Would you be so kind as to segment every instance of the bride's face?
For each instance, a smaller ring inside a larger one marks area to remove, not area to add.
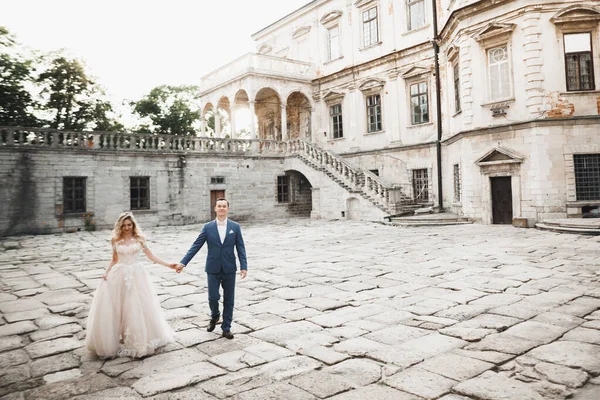
[[[128,234],[132,233],[133,225],[132,221],[129,219],[127,219],[123,221],[122,228],[122,232],[126,234]]]

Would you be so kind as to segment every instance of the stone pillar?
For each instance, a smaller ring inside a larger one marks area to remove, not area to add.
[[[219,109],[215,107],[214,112],[215,127],[215,131],[214,136],[217,138],[221,137],[221,127],[219,115],[218,110]]]
[[[281,107],[281,127],[282,141],[286,141],[288,140],[287,133],[287,120],[286,107],[287,107],[286,103],[282,103],[280,107]]]
[[[232,139],[237,137],[236,134],[235,115],[235,105],[233,104],[230,109],[230,127],[231,133],[230,135]]]
[[[205,116],[203,115],[200,121],[200,135],[201,137],[205,137],[206,135],[206,123]]]
[[[248,104],[249,104],[250,122],[250,127],[251,139],[255,139],[257,138],[256,131],[256,125],[255,118],[256,120],[255,109],[255,102],[253,101],[249,101]]]
[[[391,142],[401,142],[400,125],[400,106],[401,102],[399,97],[398,82],[398,71],[392,71],[389,75],[389,84],[391,87],[390,106],[389,108],[393,111],[390,113],[388,112],[384,117],[388,122],[391,126],[387,127],[383,126],[385,130],[392,130],[388,136]]]

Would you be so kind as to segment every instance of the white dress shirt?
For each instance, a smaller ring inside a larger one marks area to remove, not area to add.
[[[226,236],[227,222],[227,218],[221,223],[217,218],[216,220],[218,231],[221,242],[221,244],[223,244]]]

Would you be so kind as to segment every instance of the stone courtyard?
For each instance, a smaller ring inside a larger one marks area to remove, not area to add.
[[[256,399],[414,400],[421,399],[468,400],[600,399],[600,237],[568,235],[502,226],[468,225],[427,228],[403,228],[374,223],[302,220],[243,223],[249,263],[248,279],[238,280],[232,341],[221,338],[219,327],[211,334],[204,329],[208,321],[204,267],[205,247],[181,275],[158,265],[148,265],[166,315],[176,332],[177,342],[144,359],[119,358],[107,361],[97,360],[83,348],[87,312],[93,292],[110,257],[109,231],[5,238],[0,244],[0,398],[5,399]],[[196,237],[200,225],[156,228],[145,230],[153,253],[168,261],[178,261]]]

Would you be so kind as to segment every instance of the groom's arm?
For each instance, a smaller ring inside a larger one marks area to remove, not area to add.
[[[199,235],[186,254],[179,263],[181,268],[185,267],[192,259],[202,247],[206,241],[206,225],[204,225]]]
[[[238,226],[238,233],[236,236],[236,247],[238,258],[240,262],[240,270],[243,271],[242,278],[245,277],[247,269],[247,262],[245,246],[241,230],[241,227]]]

